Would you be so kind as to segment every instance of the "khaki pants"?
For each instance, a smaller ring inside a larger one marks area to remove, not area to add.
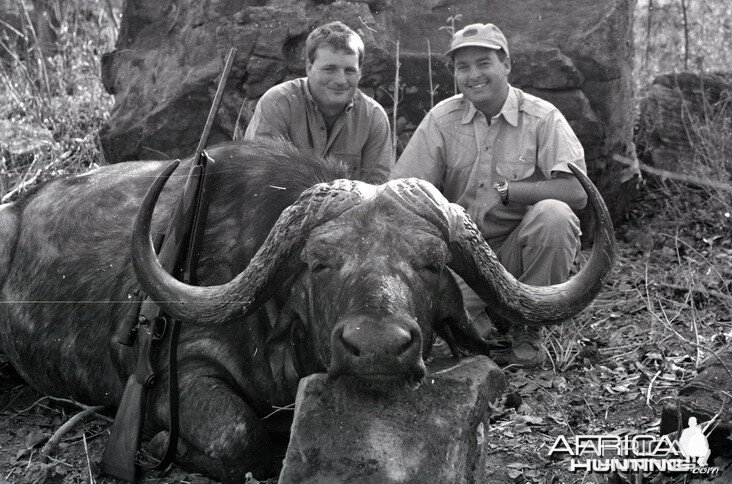
[[[569,206],[565,203],[553,199],[540,201],[531,207],[524,218],[514,230],[503,241],[489,240],[489,244],[504,267],[520,281],[530,285],[541,286],[556,284],[566,281],[575,259],[580,250],[580,237],[581,233],[578,219]],[[482,336],[486,335],[490,329],[490,322],[485,311],[486,303],[458,276],[453,272],[463,295],[465,307],[474,319]]]

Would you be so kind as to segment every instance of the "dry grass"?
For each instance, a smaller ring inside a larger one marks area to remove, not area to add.
[[[87,1],[74,0],[65,2],[57,24],[51,27],[57,38],[56,48],[51,52],[45,52],[35,30],[27,20],[32,16],[25,8],[19,12],[23,19],[14,39],[5,35],[0,48],[4,53],[0,63],[0,179],[0,201],[7,202],[14,200],[38,182],[64,174],[84,171],[104,161],[97,134],[112,106],[113,98],[105,93],[100,81],[99,60],[101,53],[112,50],[116,34],[116,24],[110,21],[108,1],[94,0]]]

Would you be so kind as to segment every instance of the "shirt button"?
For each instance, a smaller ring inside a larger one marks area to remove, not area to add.
[[[480,183],[479,186],[481,188],[485,188],[485,183]]]
[[[484,151],[490,151],[490,147],[486,146],[485,148],[484,146]]]

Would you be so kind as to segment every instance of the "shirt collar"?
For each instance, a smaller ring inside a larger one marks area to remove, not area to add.
[[[306,98],[316,112],[319,111],[317,103],[314,99],[309,88],[309,82],[307,77],[302,78],[303,90]],[[359,92],[359,89],[356,89],[353,96],[348,103],[345,108],[345,112],[349,112],[353,107],[355,99]]]
[[[507,97],[499,113],[495,116],[496,118],[502,115],[507,122],[513,126],[518,126],[518,116],[519,106],[517,93],[515,88],[509,85]],[[478,112],[477,108],[469,101],[463,97],[465,105],[461,122],[464,124],[470,123]]]

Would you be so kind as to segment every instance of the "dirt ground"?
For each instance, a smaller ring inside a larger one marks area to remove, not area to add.
[[[529,372],[507,370],[509,387],[502,402],[495,408],[485,437],[492,461],[500,463],[502,482],[529,483],[624,483],[707,482],[686,474],[674,475],[570,472],[567,460],[548,456],[548,451],[559,435],[570,436],[577,434],[658,435],[662,407],[674,403],[678,390],[695,376],[703,361],[732,343],[732,286],[732,240],[709,234],[723,233],[730,224],[722,218],[721,227],[652,227],[641,222],[622,229],[618,235],[619,251],[614,271],[603,292],[584,313],[557,328],[545,331],[546,345],[550,358],[543,369]],[[78,404],[44,398],[31,390],[0,355],[0,482],[69,483],[98,481],[100,459],[110,426],[109,417],[92,414],[62,436],[60,445],[43,458],[40,454],[45,443],[69,418],[83,410]],[[144,482],[214,482],[176,467],[163,474],[148,473]],[[732,482],[732,456],[722,456],[709,464],[720,468],[714,482]],[[276,481],[275,476],[253,476],[262,481]],[[732,375],[726,384],[732,387]]]

